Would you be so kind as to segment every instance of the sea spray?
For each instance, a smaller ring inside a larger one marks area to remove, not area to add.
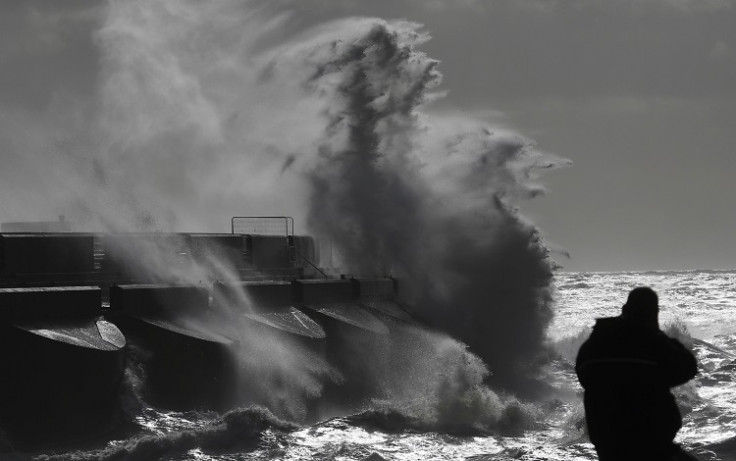
[[[200,172],[202,154],[217,173],[219,165],[254,166],[258,174],[242,173],[258,185],[279,166],[280,185],[307,191],[310,229],[335,243],[349,272],[399,275],[405,295],[425,320],[463,340],[491,366],[492,379],[513,390],[516,379],[542,346],[543,332],[551,315],[548,286],[552,266],[535,228],[521,218],[512,203],[540,192],[532,179],[534,172],[565,163],[536,152],[530,142],[509,132],[496,132],[473,121],[453,119],[423,111],[425,104],[440,94],[432,92],[441,79],[436,62],[416,49],[428,37],[416,24],[369,19],[345,19],[301,34],[299,38],[256,56],[234,49],[237,34],[226,26],[222,34],[201,19],[203,11],[232,25],[228,3],[214,10],[191,3],[162,2],[152,7],[142,3],[110,6],[106,24],[100,34],[108,56],[108,74],[104,90],[106,105],[117,121],[107,127],[123,126],[124,137],[110,144],[123,157],[153,168],[160,162],[176,161],[180,167]],[[282,126],[294,113],[276,112],[271,120],[255,116],[250,106],[232,106],[244,96],[254,97],[269,116],[288,95],[304,119],[292,124],[283,139],[269,136],[263,126]],[[129,102],[144,95],[160,102],[137,114]],[[211,171],[202,170],[201,189],[208,190]],[[164,188],[149,195],[169,200],[170,194]],[[236,90],[236,80],[242,85],[229,99],[222,97],[224,89]],[[245,11],[241,19],[249,24],[255,16]],[[295,133],[302,142],[297,151],[292,143]],[[249,147],[252,151],[234,156],[232,152]],[[141,94],[132,94],[131,84],[135,81]],[[176,176],[188,178],[191,170],[183,170]],[[242,136],[258,127],[251,140]],[[212,48],[212,33],[220,46]]]
[[[536,354],[542,350],[545,330],[551,318],[551,291],[552,263],[536,228],[519,216],[514,204],[517,199],[532,197],[541,191],[532,181],[536,170],[562,165],[567,162],[540,154],[525,139],[475,126],[443,137],[431,132],[433,124],[442,124],[442,117],[420,111],[436,94],[430,92],[440,81],[437,64],[415,48],[428,38],[416,24],[365,19],[334,22],[273,58],[270,71],[277,76],[281,67],[292,69],[300,59],[317,70],[305,82],[306,88],[323,98],[328,122],[311,177],[310,228],[334,242],[349,271],[356,273],[391,273],[401,278],[404,295],[423,319],[463,340],[490,365],[496,384],[518,391]]]
[[[542,334],[550,318],[549,297],[550,260],[535,227],[520,217],[515,202],[539,194],[535,173],[565,163],[537,152],[528,140],[465,117],[429,110],[441,79],[436,62],[417,50],[430,36],[412,22],[349,18],[307,31],[272,48],[263,47],[263,36],[278,42],[274,30],[289,19],[247,2],[159,1],[108,2],[95,39],[101,50],[102,75],[96,103],[74,111],[79,114],[63,133],[39,129],[42,139],[14,135],[19,152],[29,149],[35,154],[22,161],[23,168],[54,179],[41,182],[39,196],[50,201],[38,210],[60,212],[96,231],[222,230],[230,215],[279,211],[292,216],[335,244],[349,273],[399,276],[402,294],[424,321],[470,345],[470,354],[463,344],[439,334],[406,333],[407,343],[381,339],[378,357],[403,354],[405,366],[388,372],[384,363],[364,361],[370,384],[364,398],[394,400],[399,407],[419,406],[424,395],[410,389],[422,380],[400,377],[403,370],[418,378],[431,375],[436,363],[458,358],[451,372],[429,382],[432,403],[425,406],[435,420],[458,417],[476,406],[487,406],[490,413],[468,416],[488,428],[499,418],[494,393],[482,385],[490,379],[514,392],[522,387],[515,378],[531,371],[527,367],[542,347]],[[240,314],[250,308],[245,297],[225,309],[219,320],[195,323],[190,327],[239,334],[236,351],[244,382],[243,403],[262,403],[287,418],[303,418],[307,401],[319,396],[324,385],[339,381],[340,372],[289,343],[256,333]],[[226,262],[180,263],[176,249],[163,244],[123,254],[137,268],[145,267],[158,282],[203,284],[235,277]],[[253,376],[267,376],[285,386],[270,386],[269,381],[248,381]],[[447,401],[450,392],[471,403],[465,406]],[[50,112],[48,126],[65,112]]]
[[[308,340],[291,337],[287,334],[276,332],[269,328],[254,328],[253,324],[244,320],[240,325],[238,340],[232,351],[238,367],[238,377],[237,392],[234,397],[236,405],[248,405],[255,404],[265,406],[277,416],[291,421],[302,422],[312,420],[316,417],[311,409],[317,400],[323,396],[323,389],[328,383],[342,383],[342,374],[328,363],[315,344],[305,344]]]
[[[301,179],[283,166],[303,149],[309,149],[323,126],[314,100],[299,95],[299,89],[261,81],[262,68],[253,50],[260,40],[274,34],[287,18],[248,2],[161,1],[107,2],[89,14],[97,28],[92,35],[99,54],[99,80],[89,99],[57,95],[45,112],[31,113],[21,109],[4,108],[0,113],[0,146],[5,167],[0,172],[0,193],[12,198],[0,204],[0,220],[44,220],[63,214],[77,231],[224,231],[230,216],[246,213],[258,214],[280,212],[304,221]]]
[[[264,132],[253,135],[251,123],[255,111],[250,98],[258,98],[254,72],[248,64],[248,50],[259,34],[269,27],[256,9],[233,2],[208,3],[160,1],[152,2],[108,2],[104,24],[97,34],[103,52],[104,78],[101,87],[101,116],[98,124],[102,139],[104,165],[110,186],[119,191],[128,203],[135,203],[156,219],[172,215],[168,223],[158,223],[165,229],[185,227],[192,230],[222,228],[229,216],[242,213],[244,207],[275,205],[276,196],[262,182],[278,180],[279,159],[270,159],[272,151],[264,152],[269,136]],[[281,191],[289,190],[282,180]]]
[[[407,430],[449,433],[459,435],[475,435],[495,433],[514,434],[535,427],[542,408],[536,405],[520,401],[512,395],[495,391],[487,386],[488,368],[479,357],[468,351],[467,346],[441,332],[433,331],[422,326],[388,321],[391,327],[391,335],[383,336],[348,328],[336,338],[344,355],[338,361],[355,365],[339,367],[344,379],[340,384],[341,395],[349,395],[350,399],[334,399],[329,385],[320,403],[321,419],[342,415],[347,411],[356,415],[347,419],[353,424],[388,432],[402,432]]]
[[[219,59],[224,55],[195,52],[212,44],[196,40],[216,32],[199,19],[202,8],[193,3],[163,3],[151,8],[144,4],[110,8],[108,22],[101,34],[111,58],[105,92],[116,116],[129,135],[111,144],[125,156],[151,166],[168,159],[197,172],[202,162],[194,152],[204,151],[214,170],[232,161],[248,180],[243,188],[251,192],[251,178],[261,187],[263,178],[279,178],[279,186],[307,192],[310,230],[335,243],[349,273],[399,275],[403,294],[425,321],[465,341],[491,368],[490,379],[510,390],[518,390],[528,366],[541,349],[544,330],[551,316],[549,284],[552,266],[535,227],[520,217],[514,201],[540,193],[532,178],[536,171],[565,163],[536,152],[529,141],[507,132],[497,133],[471,120],[446,122],[444,116],[423,111],[425,104],[439,95],[431,91],[441,81],[436,62],[415,49],[428,37],[416,24],[369,19],[346,19],[303,33],[297,41],[285,43],[258,56],[231,55],[226,67]],[[140,74],[144,92],[163,101],[150,107],[152,123],[141,126],[129,102],[114,90],[119,86],[127,89],[132,82],[131,71]],[[251,107],[231,105],[242,97],[222,98],[222,91],[232,85],[239,77],[242,91],[256,98],[272,120],[254,116]],[[286,94],[304,118],[290,125],[283,138],[269,137],[264,125],[282,126],[295,112],[277,112]],[[150,28],[164,20],[158,17],[182,20],[170,27]],[[249,351],[245,363],[272,363]],[[200,177],[203,191],[209,189],[208,171]],[[168,190],[159,190],[151,196],[169,200]],[[160,85],[172,78],[176,84],[165,90]],[[302,142],[297,151],[292,143],[295,133]],[[205,125],[195,126],[202,114],[208,114]],[[250,148],[250,153],[233,156],[233,151]],[[254,96],[260,92],[273,98],[267,101]],[[152,160],[141,150],[155,149]],[[242,136],[258,127],[251,140]],[[384,379],[380,372],[371,379]],[[253,350],[261,351],[257,340]]]

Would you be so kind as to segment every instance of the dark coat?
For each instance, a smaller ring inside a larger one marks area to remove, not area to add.
[[[637,453],[637,458],[643,454],[666,452],[673,447],[673,440],[683,422],[670,388],[685,383],[697,374],[697,364],[695,358],[680,342],[667,336],[657,328],[647,327],[622,317],[598,319],[590,337],[580,348],[576,363],[576,371],[581,384],[585,390],[584,403],[590,439],[603,459],[605,453],[617,453],[609,459]]]

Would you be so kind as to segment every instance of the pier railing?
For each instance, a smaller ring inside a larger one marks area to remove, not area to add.
[[[294,218],[286,216],[239,216],[231,218],[231,233],[236,234],[284,235],[286,237],[294,235]]]

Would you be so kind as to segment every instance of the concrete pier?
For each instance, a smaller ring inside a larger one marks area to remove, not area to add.
[[[234,312],[244,316],[250,320],[283,332],[312,339],[325,339],[325,333],[321,326],[300,310],[295,307],[293,283],[285,281],[247,281],[234,283],[218,283],[213,286],[213,305],[215,309],[227,312]]]
[[[349,386],[334,383],[333,396],[375,388],[365,372],[362,354],[385,342],[396,322],[412,322],[411,316],[396,302],[396,282],[391,279],[329,279],[334,270],[320,268],[318,257],[325,254],[309,236],[193,233],[128,233],[100,234],[65,232],[0,233],[0,426],[18,431],[10,435],[21,443],[47,443],[38,439],[43,434],[61,434],[67,438],[94,432],[119,411],[119,390],[126,360],[130,370],[143,370],[143,399],[156,406],[176,410],[227,409],[249,390],[240,367],[254,352],[262,355],[271,348],[303,352],[323,363],[326,358],[345,378]],[[29,419],[28,414],[44,414],[44,418]]]
[[[101,317],[101,291],[99,287],[40,287],[36,288],[0,288],[0,420],[0,426],[17,446],[37,447],[62,443],[67,439],[109,430],[121,413],[119,390],[125,367],[125,338],[117,327]]]
[[[248,235],[246,238],[246,262],[251,267],[262,269],[286,268],[292,265],[290,261],[288,244],[288,240],[286,236],[270,235]]]
[[[295,288],[295,301],[300,304],[323,316],[328,317],[358,328],[381,334],[388,334],[388,327],[380,320],[357,304],[358,296],[355,285],[350,279],[314,279],[312,280],[298,280],[294,282]]]
[[[101,315],[101,288],[91,286],[80,286],[78,287],[34,287],[0,288],[0,320],[28,320],[37,319],[50,321],[85,316]]]
[[[94,270],[93,245],[94,238],[92,234],[65,233],[1,233],[0,238],[0,273],[5,276],[31,274],[48,274],[92,272]]]
[[[112,286],[110,290],[110,304],[114,319],[137,350],[132,350],[132,359],[141,363],[145,372],[144,395],[154,404],[176,410],[207,409],[221,409],[229,406],[235,383],[234,363],[229,350],[234,341],[225,335],[229,326],[225,319],[215,316],[209,306],[209,293],[206,287],[198,286],[146,284]]]
[[[373,279],[360,278],[356,279],[352,279],[357,293],[359,304],[382,319],[392,321],[399,321],[407,323],[415,324],[416,322],[410,313],[397,302],[398,288],[398,284],[397,280],[390,278],[377,278]]]

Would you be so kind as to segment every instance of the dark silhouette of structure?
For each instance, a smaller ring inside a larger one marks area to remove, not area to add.
[[[589,434],[601,461],[617,461],[691,459],[673,441],[682,424],[681,416],[670,388],[687,382],[697,374],[697,364],[693,354],[677,340],[666,335],[658,328],[658,296],[651,288],[640,287],[631,291],[619,317],[598,319],[589,338],[580,348],[576,363],[576,371],[580,382],[584,389],[584,404]]]

